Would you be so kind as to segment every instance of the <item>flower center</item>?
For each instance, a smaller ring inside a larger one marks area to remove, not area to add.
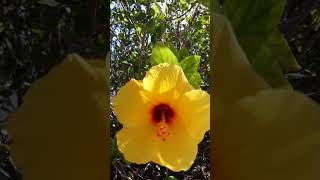
[[[165,104],[160,104],[158,105],[153,108],[152,117],[154,122],[157,123],[158,123],[164,120],[166,123],[170,123],[172,120],[174,116],[174,113],[172,109],[169,105]]]
[[[173,110],[169,105],[165,104],[158,104],[160,105],[156,105],[152,110],[152,120],[156,125],[157,129],[156,132],[156,136],[160,138],[163,141],[165,141],[168,136],[170,136],[169,126],[172,122],[174,118],[175,114]]]

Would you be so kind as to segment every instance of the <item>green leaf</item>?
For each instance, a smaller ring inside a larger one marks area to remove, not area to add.
[[[162,63],[177,64],[178,64],[177,58],[174,54],[169,48],[164,45],[160,43],[156,43],[152,51],[151,58],[151,62],[152,66],[154,66]]]
[[[134,14],[133,15],[132,19],[133,17],[133,21],[142,21],[145,17],[146,19],[146,14],[143,12],[139,12]]]
[[[201,57],[197,55],[193,55],[195,56],[189,56],[183,59],[180,63],[181,66],[184,71],[185,74],[190,74],[191,72],[191,74],[196,71],[197,71],[200,61],[200,59]]]
[[[137,31],[140,36],[141,36],[142,32],[142,28],[139,26],[138,25],[136,29]]]
[[[201,25],[205,24],[209,24],[209,17],[204,15],[202,15],[200,19]]]
[[[174,46],[172,42],[173,41],[170,41],[166,43],[166,45],[173,53],[177,58],[179,62],[180,61],[180,57],[179,53],[175,47]]]
[[[157,33],[152,33],[151,38],[151,43],[154,44],[157,42],[158,38],[158,37]]]
[[[161,14],[162,12],[160,5],[157,3],[153,3],[153,9],[155,13],[154,17],[155,16],[157,16]]]
[[[201,75],[197,72],[194,73],[194,75],[193,73],[189,79],[190,84],[196,89],[199,89],[200,88],[200,84],[204,83],[203,82]]]
[[[200,56],[195,55],[193,56],[189,56],[184,59],[180,62],[180,65],[182,68],[186,77],[191,85],[195,88],[199,88],[201,83],[203,83],[202,79],[198,71],[198,67],[200,62]]]
[[[230,21],[241,46],[247,55],[249,60],[254,66],[256,71],[273,87],[288,87],[289,83],[284,77],[283,72],[294,71],[299,70],[300,68],[288,46],[285,40],[278,30],[277,27],[286,2],[285,0],[268,0],[264,1],[252,0],[245,0],[241,1],[233,0],[224,0],[222,5],[225,13]],[[275,82],[274,78],[278,79]]]
[[[173,176],[170,176],[166,179],[169,180],[177,180],[177,178]]]
[[[179,61],[183,60],[184,59],[188,56],[189,56],[189,52],[188,52],[187,48],[182,48],[181,50],[180,48],[179,55]]]

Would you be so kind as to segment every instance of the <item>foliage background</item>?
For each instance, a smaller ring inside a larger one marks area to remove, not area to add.
[[[209,9],[196,1],[176,0],[149,1],[139,0],[128,0],[124,1],[111,1],[111,67],[110,71],[111,83],[110,91],[111,97],[115,95],[119,88],[132,78],[139,79],[143,79],[145,73],[151,66],[150,58],[152,47],[159,41],[163,43],[173,51],[178,51],[185,56],[192,55],[197,55],[201,56],[200,64],[198,69],[204,82],[201,88],[205,90],[209,91],[209,74],[210,70],[209,63]],[[122,178],[127,179],[166,179],[170,178],[187,179],[210,179],[209,167],[209,134],[206,134],[205,138],[199,146],[199,153],[195,162],[191,169],[185,172],[175,173],[165,168],[152,163],[144,165],[138,165],[126,162],[118,151],[116,145],[115,134],[121,127],[114,114],[111,114],[111,137],[113,144],[111,148],[112,156],[111,158],[112,162],[111,177],[118,179]]]
[[[22,178],[19,169],[14,162],[14,158],[10,157],[10,153],[7,147],[12,141],[5,127],[8,122],[8,113],[17,110],[23,101],[22,97],[34,81],[43,76],[55,65],[61,62],[68,53],[76,52],[85,57],[101,58],[104,59],[109,46],[109,42],[108,33],[109,25],[107,16],[109,12],[106,7],[109,1],[97,0],[88,1],[78,0],[67,0],[63,1],[47,0],[1,0],[0,3],[0,180],[18,180]]]
[[[306,0],[302,1],[292,0],[288,0],[283,16],[279,25],[279,30],[283,33],[285,38],[286,38],[293,53],[298,62],[303,68],[298,72],[292,73],[288,73],[287,76],[294,88],[304,93],[316,101],[320,103],[320,0]]]

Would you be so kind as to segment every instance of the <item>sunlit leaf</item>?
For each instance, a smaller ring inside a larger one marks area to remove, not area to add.
[[[153,4],[153,8],[155,12],[155,16],[157,16],[162,13],[162,11],[160,5],[156,2],[154,3]]]
[[[176,48],[174,46],[172,42],[173,41],[170,41],[166,43],[166,46],[173,52],[176,57],[179,62],[181,58],[180,59],[180,55]]]
[[[156,43],[152,51],[151,58],[151,63],[153,66],[158,64],[165,63],[174,64],[178,64],[177,58],[176,57],[172,51],[167,47],[164,45],[160,43]]]
[[[181,66],[184,72],[184,73],[188,80],[191,85],[195,88],[199,88],[199,86],[202,82],[203,83],[202,79],[198,71],[198,67],[200,62],[200,56],[194,55],[196,56],[189,56],[185,58],[185,59],[180,62],[180,66]]]

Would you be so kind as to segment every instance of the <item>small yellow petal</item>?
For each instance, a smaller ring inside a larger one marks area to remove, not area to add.
[[[148,91],[155,93],[155,94],[160,95],[169,92],[170,90],[174,90],[173,91],[169,93],[171,97],[177,97],[188,91],[192,90],[193,89],[186,78],[180,66],[168,64],[169,63],[164,63],[153,67],[147,72],[145,77],[143,80],[143,87]]]
[[[204,91],[200,90],[193,90],[184,94],[177,104],[177,110],[179,113],[179,118],[182,120],[191,136],[199,143],[203,139],[204,135],[210,128],[210,95]]]
[[[117,94],[113,99],[112,103],[113,105],[113,109],[115,113],[118,118],[119,122],[125,126],[136,126],[145,125],[150,123],[151,117],[150,111],[152,104],[151,97],[150,93],[144,90],[141,83],[132,78],[125,86],[121,87]]]

